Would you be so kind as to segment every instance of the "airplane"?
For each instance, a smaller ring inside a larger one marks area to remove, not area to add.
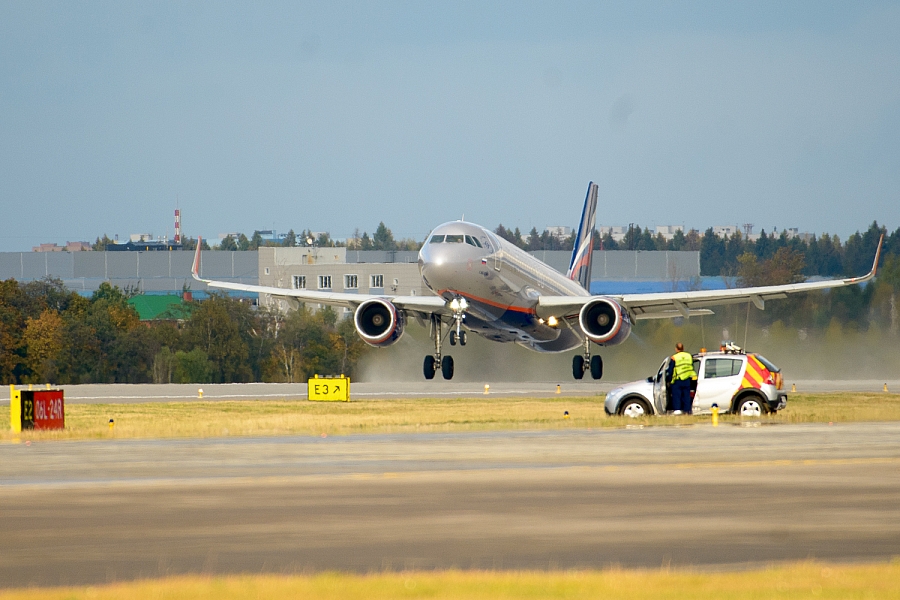
[[[434,350],[423,359],[423,376],[431,381],[439,369],[444,379],[452,379],[455,370],[452,356],[443,353],[443,341],[448,340],[451,346],[466,346],[469,331],[496,342],[513,342],[538,352],[560,353],[580,348],[581,352],[573,357],[572,374],[579,381],[588,371],[594,380],[603,376],[602,356],[592,353],[592,345],[603,347],[619,345],[628,338],[635,322],[646,319],[675,318],[714,314],[708,307],[736,303],[752,303],[762,311],[767,300],[784,299],[790,294],[860,284],[875,277],[883,242],[882,234],[871,271],[862,277],[734,289],[611,295],[593,295],[589,292],[598,185],[590,181],[568,271],[564,275],[478,224],[462,221],[447,222],[432,229],[417,257],[422,280],[435,296],[370,295],[283,288],[206,280],[199,276],[201,239],[198,243],[192,269],[193,278],[211,288],[261,293],[283,298],[351,309],[358,336],[372,347],[387,347],[399,341],[410,318],[429,327]]]

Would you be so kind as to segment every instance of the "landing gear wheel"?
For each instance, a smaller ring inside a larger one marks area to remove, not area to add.
[[[444,379],[448,380],[452,379],[454,372],[454,364],[452,356],[443,356],[441,364],[441,369]]]
[[[584,359],[582,355],[577,355],[573,357],[573,375],[576,380],[582,380],[585,372],[584,365]]]
[[[449,334],[449,342],[451,346],[455,346],[457,342],[457,335],[456,331],[451,330]]]
[[[464,331],[462,331],[459,336],[459,342],[461,346],[465,346],[467,343],[467,333]]]
[[[602,378],[603,372],[603,362],[601,356],[596,355],[591,357],[590,366],[591,375],[593,379],[598,380]]]
[[[424,375],[427,380],[431,380],[435,377],[436,369],[436,362],[434,356],[429,355],[424,358],[423,371]]]

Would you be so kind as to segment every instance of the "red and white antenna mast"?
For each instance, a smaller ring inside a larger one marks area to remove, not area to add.
[[[181,234],[181,216],[180,209],[176,208],[175,211],[175,219],[174,242],[176,244],[182,243]]]

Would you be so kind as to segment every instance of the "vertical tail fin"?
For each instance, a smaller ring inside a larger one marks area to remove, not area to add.
[[[194,279],[198,281],[205,281],[200,278],[200,268],[202,239],[198,235],[197,240],[196,249],[191,271]]]
[[[590,287],[594,231],[598,196],[598,185],[590,181],[588,188],[581,219],[575,240],[573,252],[567,276],[570,280],[578,281],[584,289],[590,291]]]

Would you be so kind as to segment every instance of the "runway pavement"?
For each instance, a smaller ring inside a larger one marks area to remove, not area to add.
[[[883,560],[900,554],[900,423],[861,424],[651,427],[614,430],[209,439],[205,440],[121,440],[0,444],[0,586],[83,584],[185,573],[368,571],[439,568],[522,569],[688,566],[707,569],[730,568],[812,558],[838,561]]]
[[[67,403],[136,403],[204,400],[209,401],[267,399],[307,399],[307,386],[306,382],[290,384],[273,383],[223,384],[106,384],[62,385]],[[541,382],[479,382],[427,381],[415,382],[378,383],[351,382],[351,398],[372,400],[405,398],[468,397],[484,395],[484,385],[489,385],[489,393],[499,397],[544,397],[556,394],[558,384],[562,396],[603,396],[610,390],[624,382],[584,380],[580,381],[568,380]],[[790,391],[792,384],[801,392],[881,392],[885,383],[892,391],[900,391],[900,380],[787,380],[784,388]],[[0,390],[0,403],[9,404],[9,387]]]

